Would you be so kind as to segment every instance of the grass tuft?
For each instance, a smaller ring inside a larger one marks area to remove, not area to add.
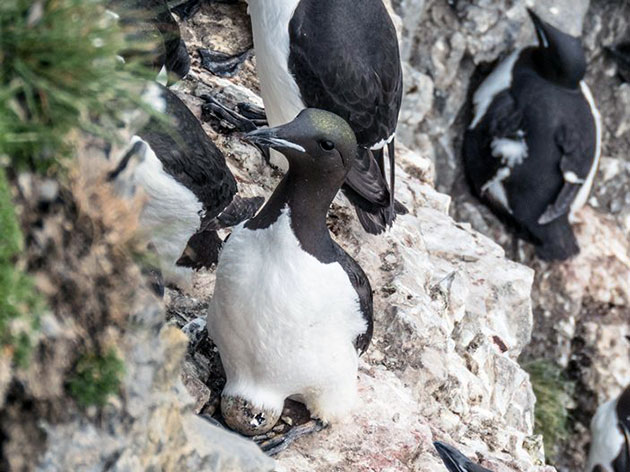
[[[129,48],[123,32],[113,17],[107,13],[102,0],[1,0],[0,5],[0,154],[9,155],[14,168],[27,166],[43,172],[59,163],[59,158],[70,155],[72,149],[67,138],[71,131],[78,129],[109,138],[115,135],[115,121],[108,118],[117,117],[125,105],[139,105],[141,101],[135,85],[150,72],[135,63],[122,64],[117,55],[121,51]]]
[[[80,359],[68,384],[68,389],[70,394],[77,402],[82,407],[96,406],[101,407],[105,405],[110,395],[114,395],[119,392],[124,371],[124,364],[115,351],[112,349],[102,355],[92,354],[86,354]]]
[[[22,367],[27,365],[32,344],[32,336],[38,325],[38,314],[42,305],[42,301],[35,291],[31,279],[15,266],[15,261],[22,248],[22,236],[12,203],[7,179],[4,170],[0,166],[0,350],[4,355],[8,354],[16,364]]]
[[[560,367],[551,361],[544,359],[529,361],[523,367],[529,374],[536,400],[535,415],[535,432],[542,435],[544,444],[547,461],[552,461],[557,452],[557,448],[563,440],[567,439],[569,435],[569,414],[567,408],[571,396],[572,384],[564,376]]]

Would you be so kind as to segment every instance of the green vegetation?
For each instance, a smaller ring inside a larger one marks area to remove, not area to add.
[[[22,248],[22,236],[13,207],[5,171],[0,166],[0,352],[8,353],[18,365],[24,366],[27,362],[31,346],[31,336],[38,323],[37,312],[42,303],[33,289],[31,280],[21,271],[15,267],[15,259]]]
[[[42,298],[37,294],[32,281],[20,266],[20,256],[23,250],[23,238],[12,202],[10,179],[20,170],[28,170],[53,176],[62,176],[66,160],[73,158],[73,138],[81,131],[114,140],[121,111],[141,105],[140,82],[151,73],[135,63],[122,64],[116,54],[130,46],[113,16],[107,13],[103,0],[0,0],[0,355],[8,355],[20,366],[26,366],[29,350],[38,327],[38,319],[44,305]],[[106,386],[113,388],[115,381],[110,377],[117,369],[109,370],[102,366]],[[134,44],[135,48],[147,46]]]
[[[102,355],[88,354],[82,357],[74,370],[74,374],[68,384],[68,388],[71,395],[81,407],[96,406],[102,407],[106,403],[109,396],[118,393],[124,371],[124,364],[113,349]]]
[[[140,100],[135,87],[143,69],[133,64],[121,64],[116,54],[126,47],[124,35],[111,15],[107,14],[100,0],[3,0],[0,4],[0,154],[9,155],[14,166],[27,165],[42,172],[58,163],[60,157],[69,155],[72,151],[67,139],[72,130],[81,129],[98,135],[113,136],[113,119],[126,104],[138,104]]]
[[[535,421],[535,433],[543,435],[546,456],[548,461],[552,460],[556,453],[556,447],[567,438],[569,433],[567,404],[570,398],[572,385],[563,375],[561,368],[551,361],[542,359],[529,362],[522,366],[529,374],[536,398]]]

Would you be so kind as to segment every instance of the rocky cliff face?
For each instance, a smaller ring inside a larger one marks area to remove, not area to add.
[[[522,2],[500,1],[487,2],[402,0],[394,3],[402,18],[403,32],[403,50],[409,64],[407,95],[400,134],[406,144],[419,149],[435,163],[437,189],[454,197],[449,213],[458,221],[465,221],[503,246],[511,258],[535,269],[532,297],[535,327],[532,342],[525,348],[524,359],[544,359],[560,364],[568,378],[575,382],[574,405],[568,405],[571,413],[571,434],[565,444],[558,444],[558,454],[554,462],[560,470],[581,470],[589,440],[588,426],[596,405],[616,396],[630,380],[630,345],[625,338],[629,329],[630,249],[628,152],[630,148],[629,84],[621,82],[613,62],[603,48],[628,39],[628,2],[604,1],[531,1],[526,4],[552,23],[573,34],[582,34],[588,60],[587,81],[597,101],[603,119],[603,145],[600,169],[588,207],[581,212],[575,229],[582,252],[577,258],[562,264],[548,264],[538,261],[526,244],[520,243],[515,251],[512,238],[498,221],[470,195],[460,165],[461,141],[468,111],[463,105],[471,82],[491,64],[514,48],[532,43],[534,36]]]
[[[39,433],[37,448],[25,449],[31,430],[20,426],[24,404],[12,404],[13,437],[3,439],[4,451],[14,451],[14,467],[36,463],[41,470],[355,471],[436,471],[444,468],[431,443],[436,439],[451,443],[493,471],[553,471],[545,464],[541,437],[533,433],[534,398],[529,378],[518,362],[520,355],[557,360],[577,382],[575,436],[559,463],[568,470],[580,470],[588,434],[583,431],[596,402],[616,393],[630,375],[628,333],[630,290],[628,183],[630,179],[627,157],[630,89],[619,83],[601,48],[625,32],[624,7],[615,2],[528,2],[543,16],[577,34],[583,23],[590,64],[589,79],[605,119],[604,161],[591,206],[583,211],[576,229],[583,252],[576,260],[554,266],[537,262],[524,244],[514,253],[510,238],[498,222],[470,196],[462,176],[459,155],[469,83],[474,74],[513,48],[534,40],[522,1],[402,0],[393,2],[405,62],[406,94],[399,130],[398,197],[410,210],[383,238],[363,233],[345,199],[337,198],[328,221],[336,240],[363,266],[375,291],[375,335],[359,369],[360,403],[347,421],[298,440],[272,461],[251,443],[203,419],[215,415],[223,379],[219,360],[209,340],[203,338],[203,319],[214,281],[212,270],[198,273],[192,293],[167,292],[164,304],[142,288],[130,298],[126,323],[113,336],[127,367],[122,395],[97,412],[70,407],[65,415],[52,414],[64,404],[61,385],[54,395],[42,395],[37,371],[23,381],[35,406],[55,406],[28,423]],[[230,104],[247,101],[261,105],[252,56],[232,78],[219,78],[201,68],[196,48],[209,47],[233,54],[252,47],[245,4],[208,4],[182,28],[193,57],[193,76],[174,88],[199,117],[204,93]],[[243,196],[269,195],[282,173],[264,163],[258,152],[214,120],[203,125],[226,154]],[[62,323],[65,313],[56,312],[49,315],[43,339],[56,339],[76,330]],[[301,421],[289,407],[275,435]],[[125,283],[143,287],[139,273],[133,272]],[[49,226],[61,229],[68,221],[50,218]],[[57,357],[42,357],[42,363],[65,358],[60,350]],[[73,343],[55,344],[71,351]],[[190,345],[177,327],[184,326]]]

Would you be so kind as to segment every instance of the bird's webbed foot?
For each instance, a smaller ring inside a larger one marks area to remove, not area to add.
[[[279,434],[271,438],[264,436],[261,440],[257,441],[257,438],[253,438],[257,443],[263,452],[264,452],[270,456],[273,456],[285,450],[294,442],[298,439],[309,434],[315,433],[320,431],[329,425],[318,419],[312,419],[307,422],[290,428],[284,433]]]
[[[241,66],[251,55],[252,49],[249,49],[241,53],[231,55],[218,51],[200,48],[198,51],[200,55],[202,67],[211,72],[211,73],[220,77],[230,78],[237,74]]]

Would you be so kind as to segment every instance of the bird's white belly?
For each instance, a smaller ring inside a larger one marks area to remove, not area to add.
[[[300,0],[249,0],[249,9],[251,17],[257,69],[261,87],[261,92],[267,116],[270,126],[277,126],[292,121],[305,106],[302,100],[299,88],[288,68],[289,48],[290,42],[288,25]]]
[[[585,470],[589,472],[598,464],[602,466],[604,471],[609,472],[613,472],[610,463],[617,457],[623,446],[624,438],[617,425],[618,421],[616,413],[617,400],[612,400],[599,407],[591,423],[591,427],[592,439],[589,454],[588,465]]]
[[[366,330],[366,323],[361,314],[358,297],[346,273],[338,263],[322,264],[314,257],[302,250],[290,226],[289,212],[286,208],[276,223],[265,229],[249,230],[240,225],[235,229],[222,250],[217,270],[215,291],[208,314],[209,335],[217,345],[227,376],[227,384],[223,394],[240,395],[260,406],[280,409],[285,398],[299,393],[304,397],[317,397],[340,384],[349,383],[348,395],[354,396],[358,358],[354,345],[355,338]],[[338,402],[343,403],[347,399],[339,398]]]
[[[165,280],[186,289],[190,287],[192,270],[188,268],[176,266],[176,261],[181,257],[190,237],[199,229],[203,206],[192,192],[164,171],[162,164],[149,145],[138,136],[133,136],[129,148],[141,140],[146,146],[144,156],[138,156],[140,162],[135,165],[129,164],[125,170],[117,179],[116,186],[127,194],[135,188],[141,188],[146,195],[147,199],[139,220],[142,232],[149,238],[154,245],[160,259],[160,264]]]

